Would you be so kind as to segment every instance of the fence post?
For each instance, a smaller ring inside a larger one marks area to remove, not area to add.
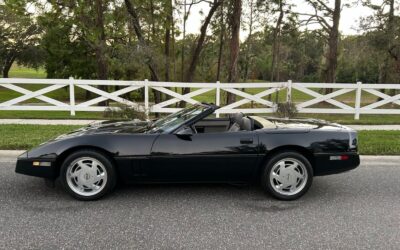
[[[360,116],[361,97],[362,89],[362,82],[357,82],[356,96],[355,103],[355,120],[359,120]]]
[[[220,106],[220,81],[217,81],[216,84],[216,105],[219,106]],[[216,111],[216,117],[219,118],[219,113],[220,112]]]
[[[74,79],[73,77],[69,77],[69,87],[70,103],[70,114],[71,116],[75,116],[75,98],[74,83]]]
[[[145,79],[144,86],[144,93],[145,111],[146,119],[149,119],[149,94],[148,79]]]
[[[286,102],[291,102],[292,100],[292,80],[288,80],[287,89]]]

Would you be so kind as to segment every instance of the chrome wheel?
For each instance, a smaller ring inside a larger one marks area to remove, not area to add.
[[[303,190],[307,183],[308,178],[308,174],[305,165],[300,161],[296,159],[292,158],[284,158],[275,163],[270,172],[269,176],[269,180],[272,187],[277,193],[288,196],[297,194]]]
[[[107,173],[106,169],[102,163],[96,159],[91,157],[82,157],[75,160],[68,166],[66,174],[67,183],[70,189],[77,194],[84,196],[91,196],[95,195],[99,193],[103,190],[106,185],[107,181]]]

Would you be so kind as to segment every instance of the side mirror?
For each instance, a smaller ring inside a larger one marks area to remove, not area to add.
[[[192,130],[189,126],[185,126],[183,127],[178,131],[175,133],[178,135],[192,135],[194,134]]]

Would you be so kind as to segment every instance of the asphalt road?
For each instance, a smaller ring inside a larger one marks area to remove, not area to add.
[[[110,196],[97,202],[82,202],[76,201],[63,192],[58,184],[55,189],[46,188],[41,179],[14,174],[14,162],[0,162],[0,249],[24,248],[45,249],[71,248],[171,249],[349,249],[400,249],[400,162],[391,159],[370,162],[363,161],[363,165],[354,171],[339,175],[316,178],[308,194],[299,200],[291,202],[283,202],[272,199],[255,186],[237,187],[226,185],[151,185],[120,187]]]

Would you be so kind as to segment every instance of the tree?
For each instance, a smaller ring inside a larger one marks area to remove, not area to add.
[[[216,80],[219,81],[220,81],[221,75],[221,70],[223,54],[223,50],[225,33],[225,26],[224,9],[223,2],[221,5],[219,16],[220,14],[219,21],[219,41],[218,52],[217,71]]]
[[[166,18],[165,23],[165,47],[164,51],[165,55],[165,81],[170,81],[170,60],[171,62],[170,54],[170,50],[171,32],[174,28],[173,23],[173,11],[172,0],[166,0],[165,3],[165,14]]]
[[[228,74],[228,82],[230,83],[237,82],[239,77],[238,70],[239,47],[240,43],[239,37],[240,33],[240,23],[242,8],[242,0],[233,0],[232,6],[232,10],[229,17],[230,27],[231,31],[230,46],[230,60]],[[227,98],[226,103],[229,104],[235,102],[236,96],[231,93],[227,93]]]
[[[280,63],[280,59],[279,55],[281,46],[281,28],[283,20],[283,18],[285,14],[284,7],[286,4],[284,0],[279,0],[272,2],[275,3],[278,7],[278,8],[272,10],[272,13],[276,12],[278,13],[278,17],[276,21],[275,27],[273,31],[272,50],[271,76],[271,82],[276,80],[277,81],[281,80],[280,79],[279,74],[280,70],[279,63]]]
[[[341,0],[335,0],[333,7],[329,6],[329,1],[325,0],[305,0],[314,8],[314,14],[300,13],[300,14],[308,17],[305,23],[307,25],[315,23],[320,25],[322,27],[322,31],[320,34],[326,39],[326,43],[328,48],[325,54],[325,67],[323,71],[323,78],[326,83],[336,83],[336,74],[338,54],[339,32],[339,24],[342,10],[343,6]],[[331,92],[331,89],[326,89],[326,92]]]
[[[361,27],[373,35],[369,37],[374,38],[371,41],[375,48],[381,50],[383,55],[383,59],[381,62],[379,78],[379,83],[386,83],[392,80],[394,81],[399,80],[400,70],[400,27],[399,29],[400,21],[400,17],[395,15],[396,4],[399,5],[398,1],[392,0],[385,0],[378,4],[369,0],[366,0],[362,3],[373,10],[373,15],[370,16],[361,20]],[[393,74],[393,71],[397,71],[397,74]],[[397,77],[391,77],[391,75],[397,75]]]
[[[243,77],[243,81],[246,82],[248,77],[249,71],[249,67],[252,55],[250,54],[252,45],[253,35],[253,31],[256,27],[255,26],[256,20],[260,18],[258,14],[258,11],[255,0],[249,0],[248,3],[248,10],[249,12],[247,16],[244,17],[247,17],[248,35],[245,42],[244,69]]]
[[[191,57],[190,65],[186,73],[185,82],[192,82],[194,77],[195,72],[198,62],[200,54],[203,48],[206,36],[207,29],[214,14],[218,8],[218,7],[222,5],[223,1],[224,0],[214,0],[210,9],[200,29],[200,34],[197,39],[196,42],[195,47],[193,50]],[[183,88],[182,93],[186,94],[190,92],[190,88]],[[181,101],[180,106],[183,107],[185,103]]]
[[[3,4],[0,5],[0,66],[4,78],[9,78],[9,72],[14,62],[23,58],[24,63],[36,67],[40,66],[42,57],[38,50],[40,50],[39,46],[39,36],[41,32],[40,28],[34,19],[33,14],[27,11],[27,1],[8,0],[4,0]]]

